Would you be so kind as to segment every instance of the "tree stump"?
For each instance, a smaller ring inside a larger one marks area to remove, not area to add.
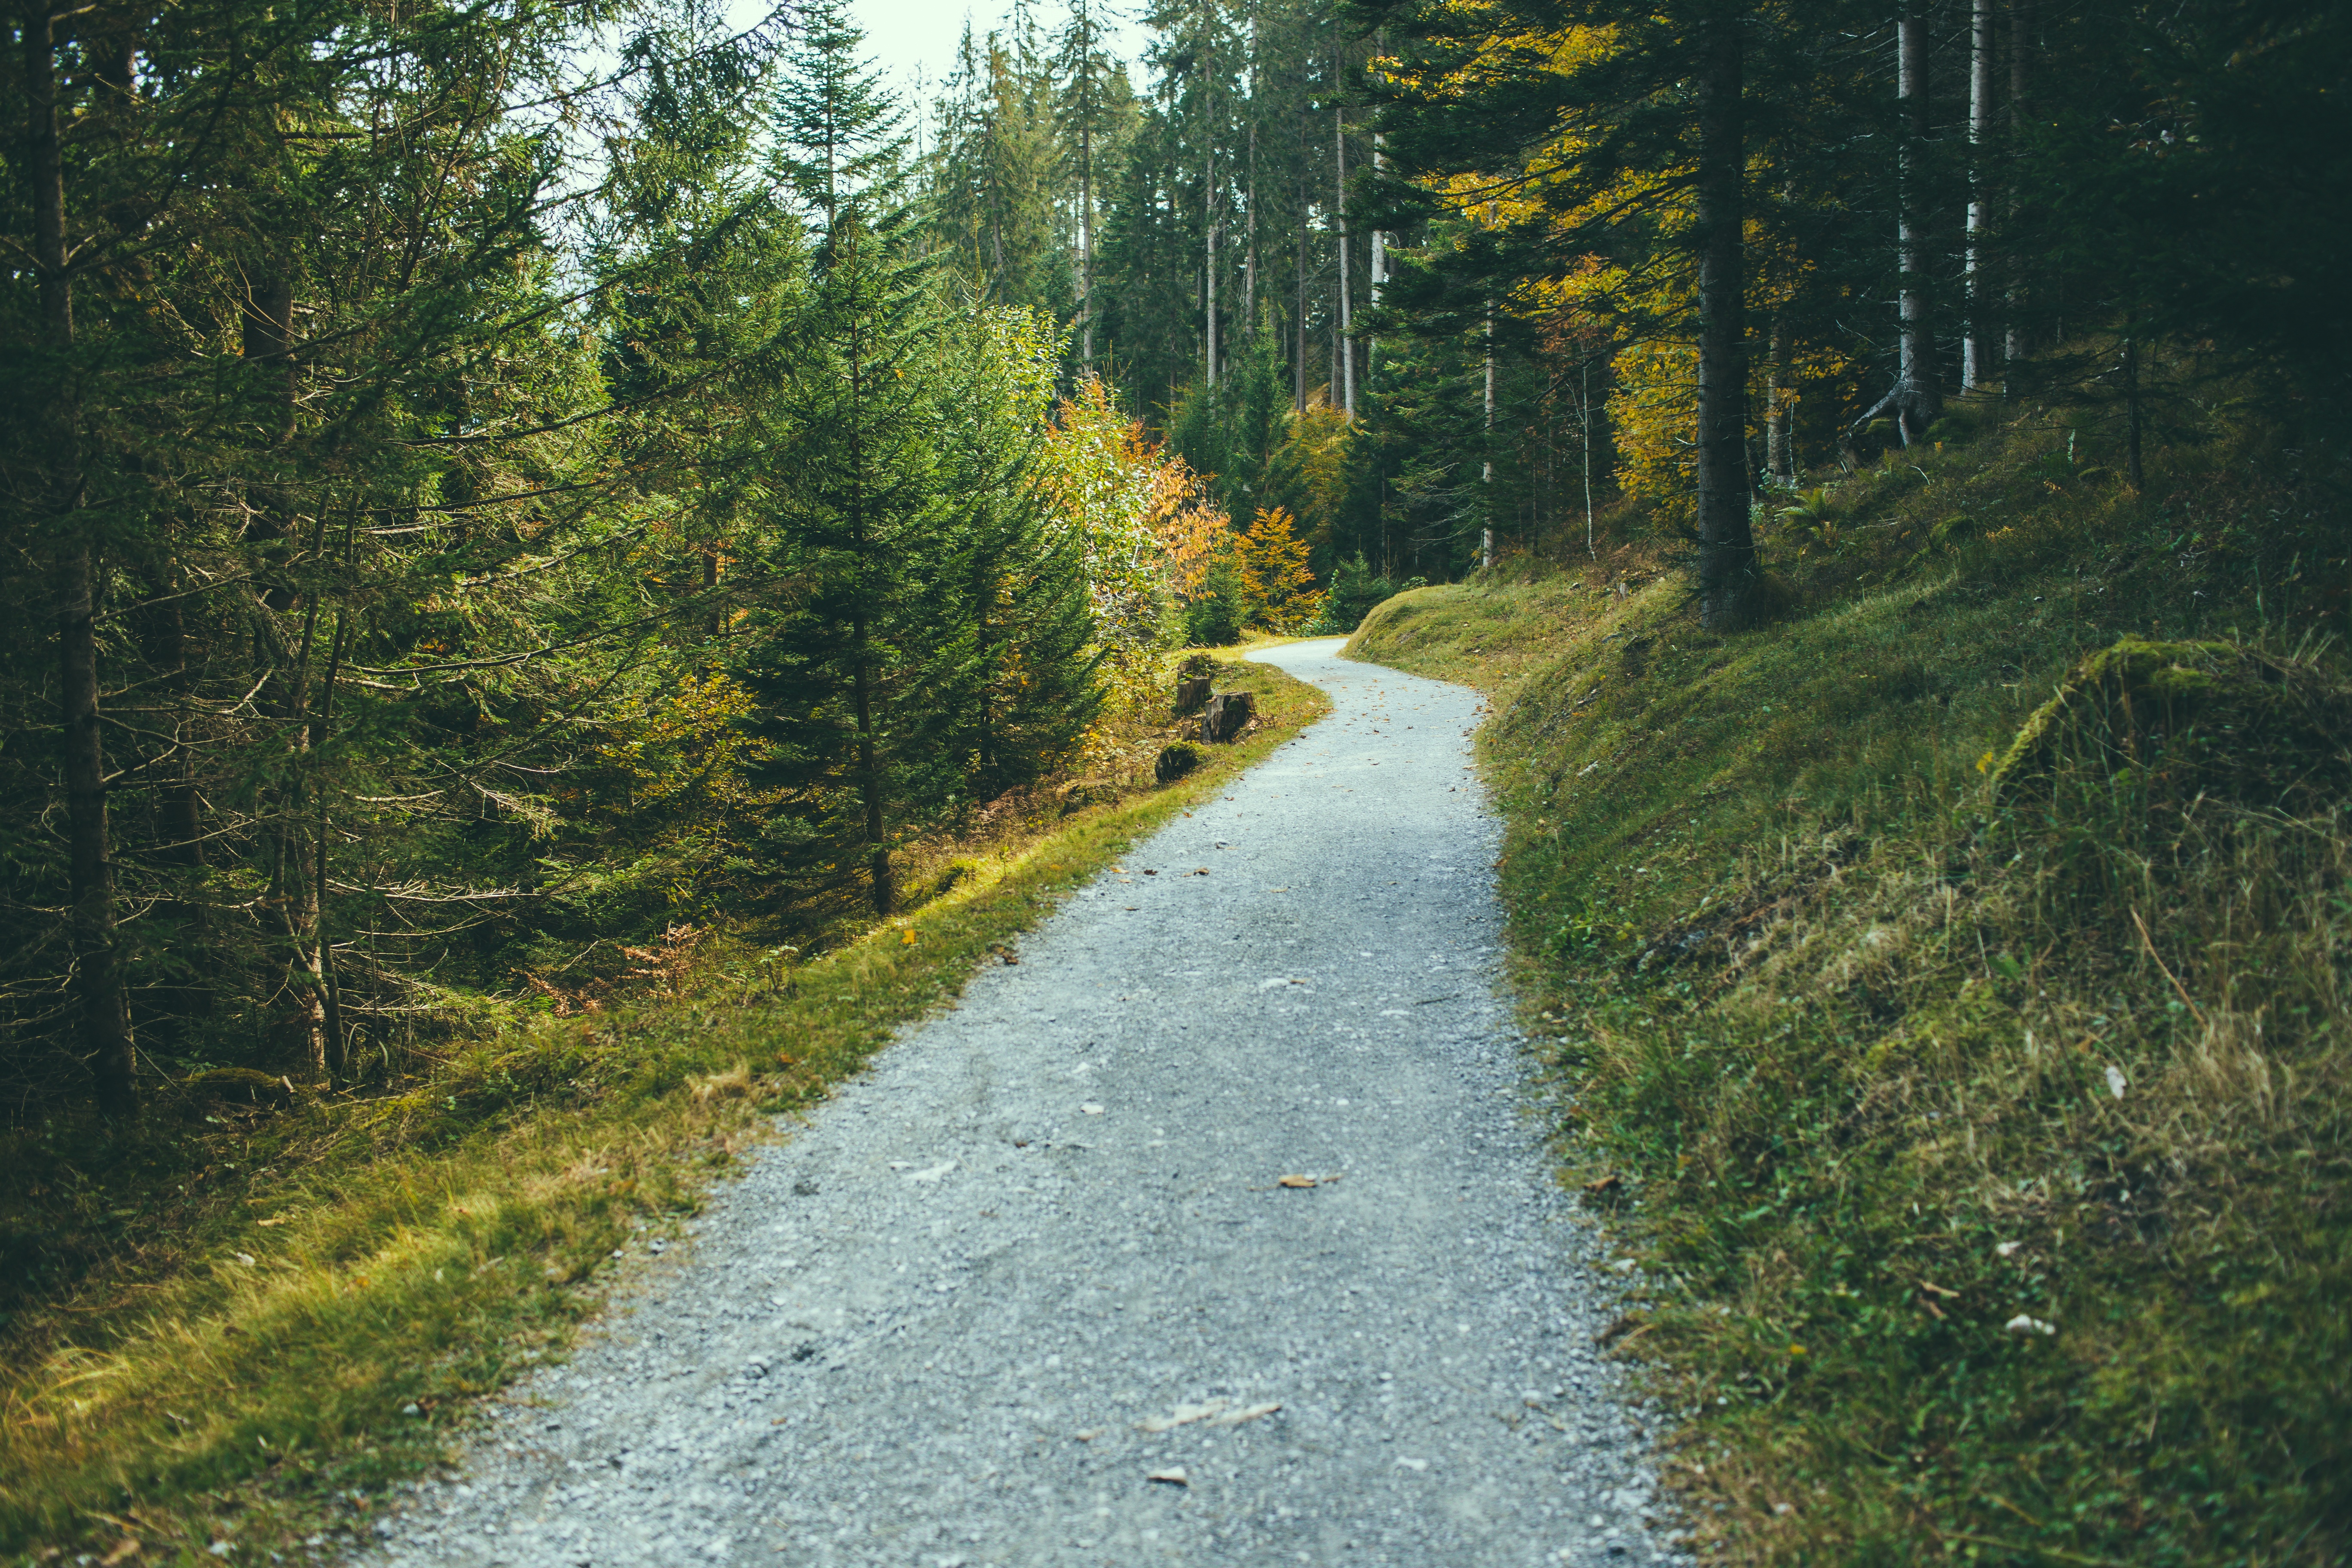
[[[1180,717],[1190,715],[1202,710],[1210,700],[1212,694],[1212,682],[1207,676],[1182,679],[1177,685],[1175,700],[1175,714]]]
[[[1247,692],[1229,692],[1212,697],[1207,703],[1202,721],[1202,735],[1203,740],[1213,742],[1228,742],[1238,737],[1254,715],[1254,698]]]

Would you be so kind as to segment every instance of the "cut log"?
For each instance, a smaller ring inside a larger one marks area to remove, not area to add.
[[[1177,685],[1174,710],[1178,716],[1186,716],[1201,710],[1212,697],[1212,681],[1207,676],[1182,679]]]

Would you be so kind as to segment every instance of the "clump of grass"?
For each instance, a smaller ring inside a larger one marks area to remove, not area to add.
[[[1201,801],[1328,708],[1320,694],[1264,665],[1240,665],[1224,674],[1257,697],[1259,727],[1181,782],[1017,830],[999,826],[928,905],[806,962],[679,932],[639,958],[654,994],[572,1016],[544,1015],[454,1048],[429,1074],[367,1096],[191,1102],[192,1123],[121,1129],[55,1124],[17,1133],[0,1152],[11,1268],[0,1404],[0,1552],[45,1561],[79,1546],[102,1553],[129,1535],[151,1554],[265,1548],[312,1529],[355,1525],[384,1487],[446,1457],[478,1396],[562,1346],[599,1300],[616,1250],[698,1205],[709,1182],[772,1130],[772,1116],[814,1105],[908,1022],[950,1002],[977,964],[996,961],[1066,893],[1177,812]]]
[[[1555,1073],[1562,1144],[1581,1180],[1616,1176],[1620,1225],[1654,1284],[1632,1346],[1685,1414],[1676,1476],[1700,1542],[1721,1560],[1810,1565],[1947,1555],[1981,1563],[2339,1563],[2352,1543],[2352,1200],[2351,881],[2352,683],[2329,630],[2347,563],[2339,472],[2264,431],[2229,431],[2158,460],[2144,495],[2119,484],[2084,430],[2027,417],[1817,497],[1837,522],[1766,536],[1798,604],[1780,625],[1724,637],[1700,633],[1672,574],[1621,597],[1606,579],[1641,575],[1642,546],[1570,573],[1401,596],[1366,622],[1361,654],[1486,687],[1501,710],[1481,742],[1511,824],[1503,875],[1518,966]]]

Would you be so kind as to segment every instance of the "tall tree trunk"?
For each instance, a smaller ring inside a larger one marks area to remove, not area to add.
[[[1204,301],[1204,322],[1206,354],[1206,381],[1213,389],[1218,380],[1217,270],[1217,229],[1213,220],[1209,226],[1206,243]]]
[[[886,829],[883,781],[876,742],[873,657],[867,610],[869,545],[865,488],[864,445],[867,366],[863,331],[850,350],[851,385],[856,412],[850,432],[850,469],[856,477],[849,522],[851,551],[858,578],[852,623],[853,700],[857,740],[858,783],[868,856],[870,901],[877,915],[888,916],[895,907],[895,890]]]
[[[2017,154],[2028,110],[2032,52],[2032,0],[2010,0],[2010,94],[2008,121],[2010,136],[2008,156],[2013,160]],[[2021,322],[2015,267],[2010,269],[2010,287],[2005,291],[2004,387],[2007,369],[2020,363],[2029,349]],[[2017,207],[2013,195],[2010,206],[2013,217]],[[2013,193],[2016,181],[2010,182]]]
[[[1307,405],[1307,371],[1305,363],[1307,320],[1307,286],[1306,262],[1306,242],[1307,224],[1303,201],[1295,249],[1296,282],[1294,347],[1294,409],[1302,413]]]
[[[2143,425],[2140,379],[2140,357],[2137,337],[2126,337],[2124,343],[2124,363],[2127,424],[2127,479],[2133,490],[2138,493],[2144,487],[2143,457]]]
[[[1772,317],[1770,377],[1768,391],[1767,430],[1767,469],[1777,483],[1793,486],[1796,470],[1793,448],[1793,372],[1790,338],[1784,313],[1777,310]]]
[[[885,832],[883,792],[875,742],[870,640],[866,617],[862,609],[853,616],[854,662],[854,694],[858,739],[859,781],[868,852],[871,902],[877,915],[888,916],[896,904],[891,865]],[[862,562],[863,542],[858,545]]]
[[[1094,356],[1094,314],[1093,310],[1095,204],[1093,193],[1092,104],[1090,79],[1079,119],[1080,222],[1079,226],[1079,310],[1082,365],[1090,372]],[[1083,21],[1080,70],[1091,74],[1092,37],[1090,14]]]
[[[1927,180],[1923,166],[1928,130],[1928,44],[1924,0],[1905,0],[1898,27],[1898,74],[1904,121],[1904,149],[1899,174],[1901,296],[1901,379],[1910,389],[1905,433],[1906,445],[1915,421],[1920,430],[1940,411],[1941,391],[1931,303],[1927,202]]]
[[[1387,276],[1387,248],[1384,230],[1374,228],[1370,237],[1369,300],[1376,313],[1381,302]],[[1373,163],[1376,183],[1385,170],[1385,142],[1383,133],[1376,129],[1372,139]],[[1366,368],[1368,376],[1372,373],[1378,354],[1378,338],[1368,338]],[[1385,57],[1385,30],[1377,35],[1376,47]]]
[[[23,34],[26,111],[26,176],[34,210],[34,253],[43,347],[55,388],[40,408],[49,425],[44,444],[49,467],[45,500],[56,531],[49,563],[58,639],[63,781],[67,817],[69,925],[78,1042],[91,1071],[98,1101],[110,1114],[127,1115],[137,1110],[135,1058],[116,942],[115,890],[105,786],[95,618],[96,567],[82,502],[74,322],[65,235],[65,190],[57,99],[56,17],[47,4],[35,4],[24,15]]]
[[[1597,560],[1597,546],[1595,541],[1595,514],[1593,490],[1593,435],[1590,390],[1590,359],[1580,370],[1580,387],[1579,404],[1579,418],[1582,454],[1584,507],[1587,518],[1588,558]]]
[[[153,599],[138,615],[142,650],[159,697],[169,706],[170,752],[151,767],[156,814],[152,858],[162,866],[199,869],[205,862],[201,805],[194,759],[195,718],[187,670],[185,630],[178,577],[160,574],[148,584]],[[156,1022],[167,1037],[176,1037],[186,1020],[208,1009],[210,996],[200,964],[189,961],[178,975],[147,991]],[[170,929],[169,948],[184,960],[193,960],[206,942],[205,907],[194,900],[165,898],[155,906],[154,918]]]
[[[1717,0],[1704,22],[1696,118],[1698,143],[1695,189],[1699,268],[1697,460],[1700,605],[1702,624],[1710,628],[1738,626],[1753,618],[1759,596],[1758,563],[1750,521],[1745,425],[1748,374],[1744,316],[1744,16],[1734,0]]]
[[[1245,196],[1245,247],[1242,321],[1245,343],[1255,342],[1258,331],[1255,291],[1258,260],[1255,218],[1257,211],[1257,129],[1254,112],[1248,132],[1248,169]]]
[[[1217,192],[1213,150],[1207,159],[1207,178],[1204,195],[1205,260],[1203,302],[1205,322],[1206,381],[1213,389],[1218,382],[1219,357],[1217,294],[1218,272],[1217,254],[1222,212]]]
[[[1481,471],[1482,517],[1480,563],[1482,568],[1492,568],[1495,559],[1495,536],[1492,488],[1493,469],[1492,447],[1496,405],[1496,374],[1493,310],[1490,303],[1484,316],[1484,395],[1483,444],[1485,447]]]
[[[1990,329],[1990,300],[1982,266],[1982,237],[1988,222],[1987,198],[1990,182],[1986,160],[1993,111],[1996,30],[1995,0],[1972,0],[1970,94],[1969,127],[1970,195],[1968,212],[1965,272],[1969,320],[1963,351],[1962,392],[1970,394],[1990,379],[1991,339]]]
[[[1930,237],[1926,208],[1927,183],[1923,166],[1927,128],[1928,46],[1923,0],[1902,0],[1897,23],[1899,138],[1897,163],[1899,326],[1898,372],[1892,388],[1856,422],[1857,429],[1883,415],[1892,415],[1902,444],[1907,447],[1941,412],[1942,397],[1930,295]]]
[[[1356,392],[1351,338],[1350,275],[1349,239],[1346,211],[1345,110],[1335,110],[1335,209],[1338,241],[1337,318],[1335,345],[1344,412],[1351,422],[1356,413]]]

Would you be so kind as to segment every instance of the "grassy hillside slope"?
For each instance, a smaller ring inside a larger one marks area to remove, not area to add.
[[[8,1267],[0,1285],[0,1563],[48,1563],[80,1546],[82,1562],[244,1563],[316,1530],[361,1531],[389,1486],[445,1457],[478,1396],[563,1345],[614,1272],[646,1264],[646,1245],[772,1126],[772,1115],[816,1104],[910,1020],[952,1001],[968,976],[1134,840],[1202,799],[1329,708],[1321,693],[1261,663],[1220,666],[1217,686],[1256,694],[1259,721],[1234,746],[1206,746],[1199,770],[1170,786],[1091,787],[1100,804],[931,853],[947,866],[930,901],[809,963],[763,965],[742,945],[647,953],[648,991],[628,1005],[539,1020],[452,1049],[431,1073],[319,1100],[190,1099],[132,1127],[49,1124],[0,1143],[0,1231]],[[1160,738],[1142,723],[1131,739],[1146,775]]]
[[[1692,1526],[1720,1559],[1754,1563],[2340,1563],[2352,1550],[2352,1059],[2345,986],[2352,963],[2352,703],[2345,679],[2346,472],[2339,454],[2241,431],[2168,453],[2135,493],[2102,466],[2096,431],[2032,416],[1902,455],[1806,498],[1765,539],[1788,608],[1773,626],[1725,637],[1701,633],[1668,547],[1627,545],[1580,567],[1509,570],[1388,601],[1353,639],[1356,656],[1482,686],[1496,701],[1482,752],[1510,823],[1503,876],[1529,1016],[1557,1068],[1559,1128],[1572,1171],[1646,1266],[1647,1301],[1616,1342],[1650,1363],[1687,1416],[1675,1470]]]

